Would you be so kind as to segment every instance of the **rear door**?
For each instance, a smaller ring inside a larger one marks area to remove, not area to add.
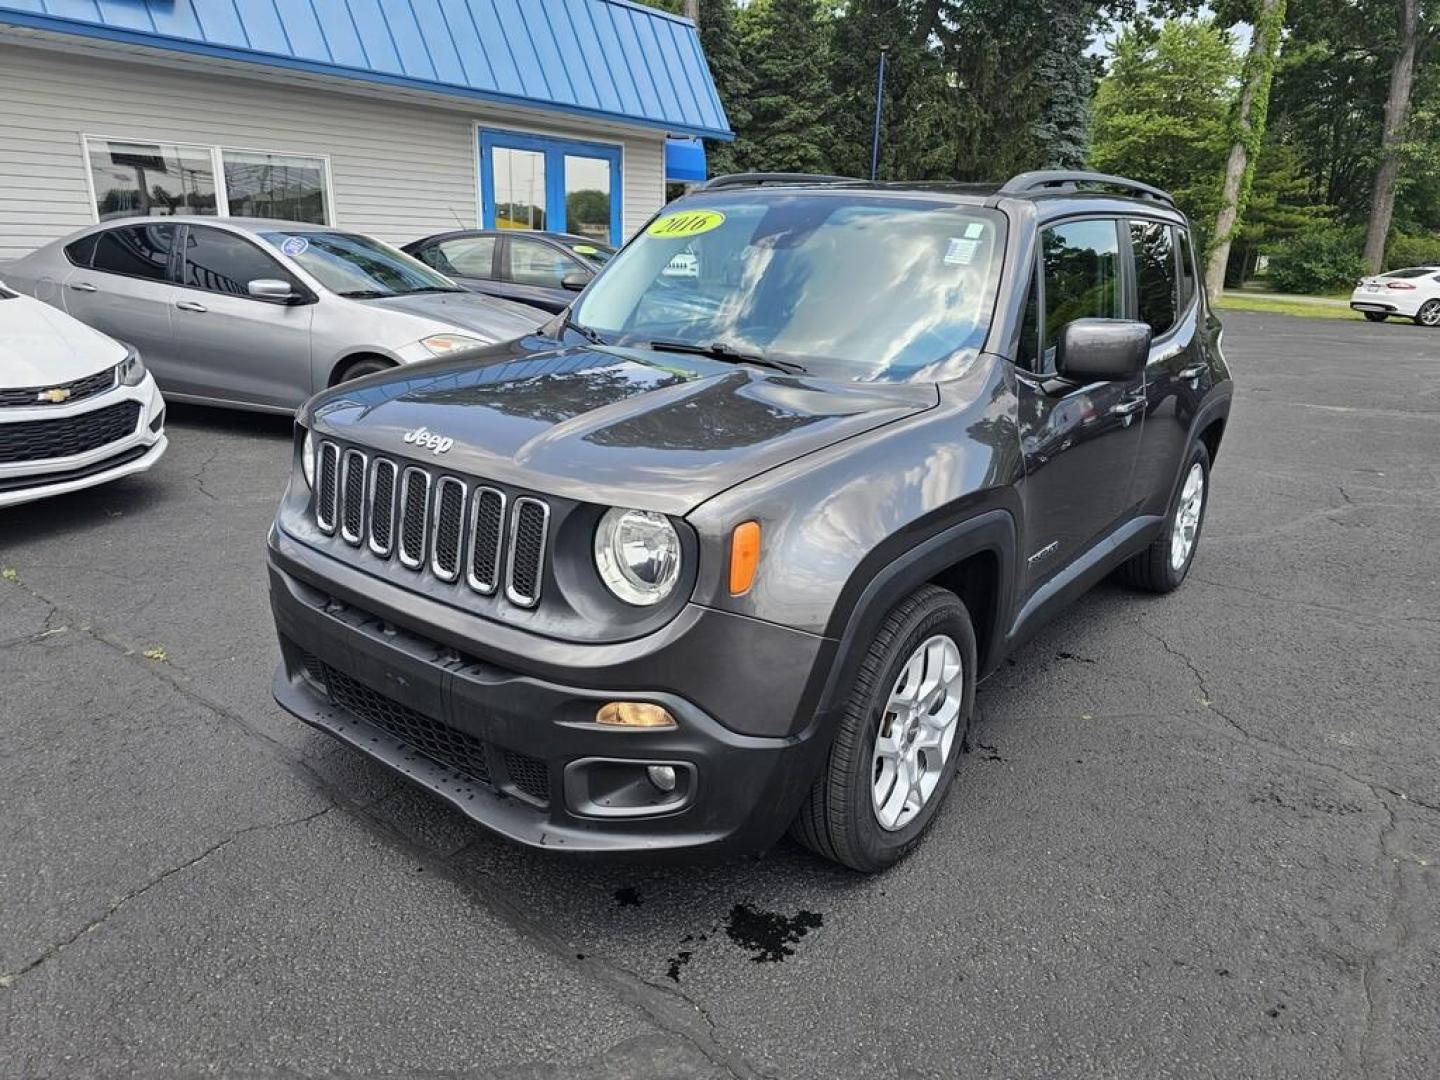
[[[1165,222],[1150,220],[1132,220],[1127,223],[1134,257],[1138,318],[1150,324],[1154,334],[1146,373],[1146,417],[1131,499],[1149,513],[1163,514],[1167,509],[1197,411],[1214,380],[1207,353],[1201,288],[1188,231]]]
[[[171,261],[180,225],[159,221],[117,227],[98,234],[94,246],[77,247],[72,257],[89,265],[77,265],[66,277],[62,293],[65,310],[72,316],[122,342],[137,348],[163,388],[174,366],[175,354],[171,314],[176,289],[171,278]]]
[[[460,236],[431,243],[415,252],[416,257],[431,267],[471,289],[484,294],[503,297],[513,297],[513,289],[499,280],[501,265],[501,240],[493,235],[478,236]]]
[[[1063,222],[1043,229],[1017,363],[1022,450],[1025,458],[1023,568],[1027,594],[1034,591],[1110,534],[1131,514],[1132,474],[1139,451],[1145,398],[1143,374],[1124,381],[1078,384],[1056,375],[1056,350],[1064,325],[1077,318],[1132,318],[1129,256],[1120,220],[1100,216]]]
[[[294,409],[312,393],[311,332],[314,304],[292,304],[250,297],[248,283],[259,278],[285,280],[298,294],[310,291],[259,245],[236,233],[204,225],[187,225],[180,260],[180,280],[172,317],[181,373],[176,377],[175,392],[211,399]]]

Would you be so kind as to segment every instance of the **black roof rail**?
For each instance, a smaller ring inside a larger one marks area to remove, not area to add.
[[[748,172],[716,176],[700,186],[700,190],[717,190],[731,188],[763,186],[769,184],[827,184],[864,183],[857,178],[832,175],[777,172]]]
[[[1175,200],[1169,193],[1150,185],[1121,177],[1095,172],[1060,170],[1044,170],[1018,174],[1006,182],[996,194],[1003,196],[1014,196],[1044,193],[1050,191],[1078,190],[1084,185],[1113,189],[1136,197],[1147,198],[1171,207],[1176,206]]]

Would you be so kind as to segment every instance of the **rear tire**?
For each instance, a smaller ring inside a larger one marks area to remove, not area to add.
[[[790,830],[795,839],[819,855],[862,873],[875,873],[894,864],[917,843],[934,819],[956,774],[973,712],[977,645],[966,607],[954,593],[928,584],[901,601],[886,617],[865,656],[843,710],[828,758]],[[907,711],[902,702],[915,702]]]
[[[1362,313],[1368,321],[1377,323],[1386,321],[1388,317],[1388,313],[1382,312],[1366,311]]]
[[[1415,323],[1426,328],[1440,327],[1440,299],[1432,299],[1421,306],[1414,318]]]
[[[1119,568],[1118,577],[1128,585],[1161,594],[1173,591],[1183,582],[1198,550],[1205,512],[1208,507],[1210,464],[1208,449],[1203,442],[1196,442],[1188,457],[1168,513],[1165,528],[1151,545]],[[1197,475],[1199,488],[1197,497],[1195,486]]]
[[[380,357],[369,356],[356,359],[351,361],[341,368],[332,385],[337,385],[372,374],[392,369],[396,366],[393,362]]]

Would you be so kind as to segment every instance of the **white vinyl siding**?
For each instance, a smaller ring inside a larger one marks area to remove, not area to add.
[[[256,69],[252,78],[213,71],[198,63],[182,68],[0,42],[0,263],[95,222],[83,142],[85,136],[187,143],[329,157],[335,224],[399,245],[437,231],[475,226],[479,206],[475,125],[524,128],[558,137],[616,142],[622,146],[624,232],[628,236],[664,203],[662,135],[608,130],[558,118],[556,122],[447,98],[434,105],[384,99],[369,88],[363,94],[333,91],[284,71]]]

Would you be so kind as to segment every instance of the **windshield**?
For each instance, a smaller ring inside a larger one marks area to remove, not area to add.
[[[707,346],[715,344],[799,364],[814,374],[860,381],[939,380],[959,373],[982,347],[993,315],[1004,248],[1005,220],[997,211],[940,200],[843,192],[780,194],[773,189],[696,198],[657,219],[616,256],[584,294],[573,314],[574,321],[625,343],[661,340]]]
[[[263,238],[297,263],[327,289],[342,296],[353,298],[382,297],[427,292],[450,292],[461,291],[455,283],[412,257],[368,237],[336,232],[276,232],[262,233]]]

